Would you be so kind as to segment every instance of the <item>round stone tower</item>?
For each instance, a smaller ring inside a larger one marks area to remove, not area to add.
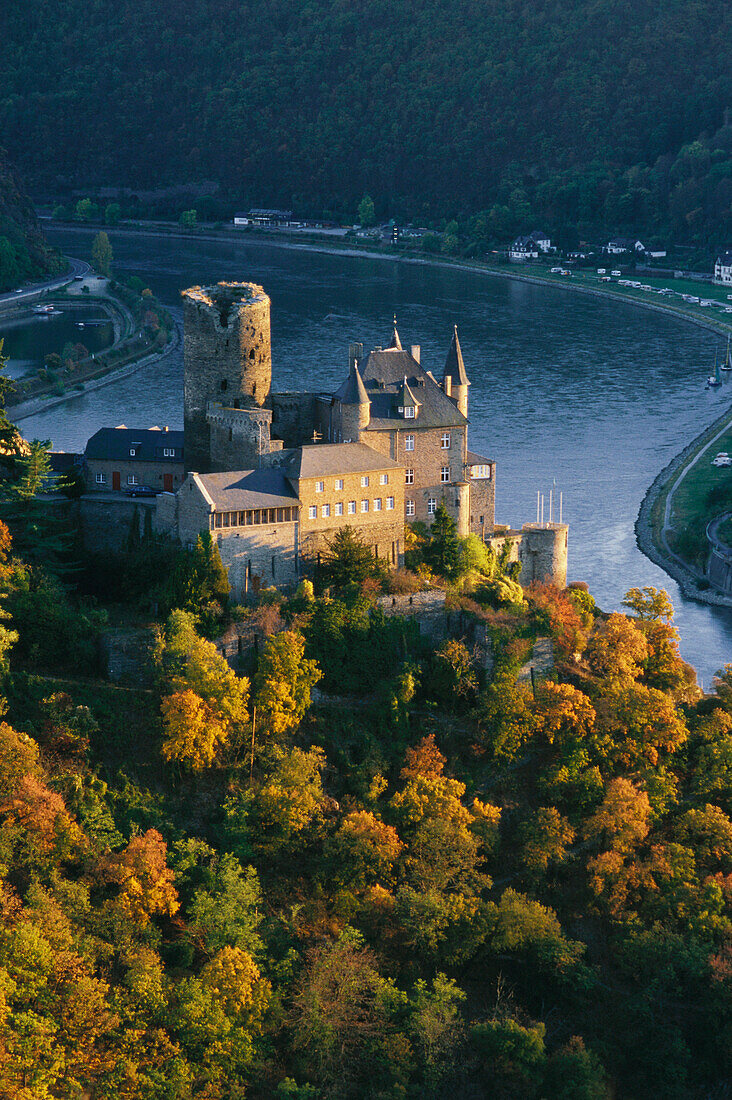
[[[205,472],[212,468],[210,433],[207,413],[214,406],[235,409],[255,409],[268,404],[271,386],[270,299],[261,286],[245,282],[221,282],[209,287],[193,287],[183,291],[184,307],[184,398],[185,462],[187,469]]]

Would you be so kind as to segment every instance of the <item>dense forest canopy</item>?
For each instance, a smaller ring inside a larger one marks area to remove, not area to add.
[[[41,229],[32,204],[14,168],[8,160],[4,151],[0,147],[0,291],[11,288],[27,278],[57,271],[61,265],[60,257],[49,246]]]
[[[195,0],[185,5],[162,4],[161,0],[41,0],[32,6],[8,5],[3,13],[4,79],[0,100],[0,130],[36,189],[57,193],[62,186],[125,185],[144,189],[214,178],[231,201],[292,205],[302,212],[352,216],[365,190],[374,196],[378,214],[427,220],[486,211],[497,235],[540,218],[554,230],[628,227],[720,242],[730,229],[732,194],[732,127],[725,125],[725,109],[732,104],[731,9],[726,0],[456,0],[448,4],[377,0],[365,7],[351,0],[315,0],[300,6],[278,0]]]

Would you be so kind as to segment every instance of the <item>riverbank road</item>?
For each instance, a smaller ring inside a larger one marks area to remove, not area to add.
[[[72,283],[76,280],[84,278],[91,270],[90,264],[80,260],[68,258],[69,268],[63,275],[57,276],[52,279],[28,284],[16,290],[0,294],[0,308],[4,306],[14,306],[47,291],[57,290]]]

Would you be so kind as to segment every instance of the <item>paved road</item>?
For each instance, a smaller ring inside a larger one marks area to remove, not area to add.
[[[36,296],[41,291],[58,289],[69,284],[78,276],[84,276],[90,272],[91,268],[89,264],[83,261],[69,258],[69,270],[64,274],[48,280],[25,285],[18,290],[0,294],[0,305],[7,303],[19,303],[32,296]]]

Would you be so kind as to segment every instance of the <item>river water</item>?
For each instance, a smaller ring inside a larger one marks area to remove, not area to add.
[[[694,325],[629,304],[474,272],[288,249],[260,241],[204,242],[111,232],[117,273],[139,275],[177,316],[181,316],[180,289],[221,279],[246,279],[261,283],[272,298],[273,389],[334,388],[346,375],[348,343],[359,340],[367,347],[389,343],[392,314],[396,313],[403,345],[421,343],[423,365],[441,375],[453,325],[457,322],[470,384],[470,447],[497,461],[497,521],[514,525],[536,518],[536,492],[563,491],[564,519],[570,523],[570,579],[585,580],[604,610],[619,608],[624,592],[633,585],[665,586],[674,601],[683,654],[708,687],[714,671],[732,659],[732,612],[683,599],[675,582],[639,552],[633,526],[645,491],[662,467],[731,403],[730,379],[717,392],[703,388],[721,338]],[[22,422],[26,437],[51,438],[58,449],[82,449],[88,437],[102,425],[182,427],[182,363],[148,369]],[[70,256],[89,259],[92,231],[53,229],[52,240]]]

